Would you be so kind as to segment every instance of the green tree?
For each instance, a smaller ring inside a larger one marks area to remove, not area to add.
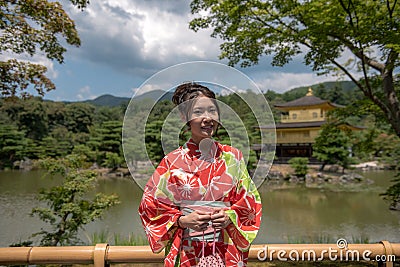
[[[96,173],[91,171],[82,169],[83,165],[84,159],[75,155],[70,155],[63,159],[42,161],[42,165],[47,169],[49,174],[54,176],[56,175],[64,177],[64,181],[61,185],[46,189],[41,190],[39,196],[39,200],[47,203],[47,207],[37,207],[32,210],[32,215],[36,215],[43,221],[51,225],[51,230],[42,230],[32,236],[43,236],[39,245],[46,246],[69,245],[76,244],[79,240],[77,237],[78,230],[83,228],[86,224],[95,220],[101,217],[105,210],[119,203],[117,195],[107,195],[100,193],[96,194],[92,200],[89,200],[88,195],[95,187]]]
[[[97,156],[96,161],[99,165],[109,165],[109,160],[107,160],[107,153],[112,153],[114,159],[116,154],[121,159],[116,161],[122,163],[122,157],[123,159],[122,150],[122,121],[107,121],[99,125],[95,125],[92,129],[90,134],[90,138],[87,144],[94,152],[95,150],[95,155]]]
[[[295,158],[291,158],[288,162],[292,168],[293,168],[296,175],[296,176],[301,177],[305,177],[305,176],[307,173],[308,169],[308,165],[309,161],[308,158],[300,157],[293,157]]]
[[[0,168],[6,167],[11,168],[14,161],[22,159],[23,155],[24,148],[25,142],[25,133],[18,130],[17,127],[10,125],[6,125],[0,124]]]
[[[343,170],[348,167],[350,161],[349,154],[349,149],[350,141],[346,134],[340,130],[337,126],[332,123],[328,123],[323,125],[321,130],[318,136],[317,136],[313,145],[313,156],[322,162],[320,169],[322,171],[326,164],[337,164],[343,167]]]
[[[85,133],[89,133],[89,128],[93,123],[93,116],[95,108],[91,105],[86,103],[72,103],[65,107],[65,125],[68,129],[70,131],[77,133],[81,132]]]
[[[390,209],[397,210],[399,210],[400,208],[400,179],[398,174],[397,177],[397,178],[392,181],[393,183],[386,191],[385,193],[381,194],[385,200],[389,201],[390,203]]]
[[[112,152],[117,154],[121,154],[122,134],[122,122],[120,121],[108,121],[103,123],[102,123],[100,127],[98,128],[98,132],[100,141],[100,145],[99,150],[102,151]]]
[[[163,125],[163,121],[159,120],[155,120],[153,121],[147,122],[145,132],[145,143],[148,156],[151,161],[156,162],[160,162],[165,155],[164,156],[163,148],[161,144],[161,130]]]
[[[48,124],[47,105],[41,98],[35,97],[23,99],[14,98],[10,98],[4,99],[1,108],[2,111],[6,113],[11,121],[17,125],[19,129],[24,131],[26,134],[26,136],[35,140],[39,140],[48,134]]]
[[[26,136],[32,139],[36,140],[40,140],[48,134],[48,117],[47,117],[45,104],[43,103],[41,99],[30,99],[27,101],[22,101],[24,106],[24,110],[19,113],[19,128],[26,131]]]
[[[157,102],[152,109],[149,115],[149,116],[148,120],[152,121],[153,120],[164,120],[173,109],[174,108],[174,104],[169,100],[163,100],[158,102]]]
[[[38,50],[52,60],[56,60],[61,64],[63,61],[63,55],[66,50],[61,43],[62,36],[68,44],[72,45],[79,46],[80,42],[74,23],[68,16],[62,8],[61,3],[42,0],[40,1],[0,1],[0,27],[1,31],[0,40],[0,53],[26,54],[33,56],[38,53]],[[13,96],[17,95],[17,90],[21,90],[21,95],[27,95],[24,91],[31,84],[41,96],[44,92],[54,89],[55,86],[45,75],[47,68],[41,65],[11,59],[6,61],[0,61],[0,70],[1,84],[0,89],[5,96]],[[71,0],[71,2],[80,8],[84,8],[88,2],[87,0]]]
[[[80,46],[80,40],[75,27],[74,21],[70,19],[59,2],[43,0],[24,0],[6,1],[2,0],[0,3],[0,54],[17,55],[28,55],[32,57],[37,54],[42,54],[51,60],[55,60],[62,64],[64,60],[63,56],[66,51],[65,44]],[[19,90],[21,95],[27,95],[25,90],[31,85],[40,95],[44,95],[45,91],[53,90],[55,86],[45,74],[48,69],[44,66],[14,59],[4,61],[0,61],[0,89],[3,96],[17,96]],[[71,3],[81,9],[85,8],[89,1],[87,0],[70,0]]]
[[[390,135],[382,133],[374,140],[374,145],[377,152],[376,152],[380,157],[382,161],[393,169],[400,171],[400,138],[394,135]]]
[[[93,122],[96,123],[100,124],[106,121],[122,121],[124,116],[123,111],[121,107],[116,107],[100,106],[96,106],[95,108],[95,112]]]
[[[106,167],[111,168],[114,170],[115,170],[122,165],[121,164],[125,161],[124,160],[118,153],[109,152],[106,152],[104,162],[103,160],[103,165]]]
[[[38,152],[38,157],[43,159],[46,158],[50,158],[48,157],[55,158],[64,157],[72,151],[72,146],[70,142],[61,140],[50,136],[47,136],[42,139],[39,143]]]
[[[382,110],[385,117],[399,137],[400,135],[400,105],[399,100],[400,90],[398,84],[399,77],[394,76],[399,65],[400,39],[398,32],[400,21],[399,3],[394,0],[383,1],[363,0],[340,0],[336,1],[314,0],[305,1],[297,0],[278,0],[264,1],[258,0],[246,1],[192,0],[191,9],[193,14],[202,14],[190,22],[190,28],[196,31],[202,28],[213,28],[212,36],[220,38],[225,41],[220,47],[222,59],[228,59],[230,66],[241,62],[242,68],[257,63],[262,55],[272,55],[272,66],[283,66],[300,54],[304,54],[304,63],[310,67],[319,74],[337,72],[351,79],[364,94],[368,98]],[[361,73],[362,78],[358,79],[357,72]]]
[[[84,144],[77,144],[79,145],[75,145],[72,151],[72,154],[85,157],[88,162],[96,162],[97,158],[98,158],[97,151],[93,150],[88,146]]]

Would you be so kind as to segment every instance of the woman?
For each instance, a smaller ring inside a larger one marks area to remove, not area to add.
[[[195,83],[186,83],[177,87],[172,100],[178,107],[182,118],[189,127],[191,134],[190,140],[164,157],[158,166],[145,188],[139,211],[152,250],[155,254],[165,248],[165,266],[246,266],[250,245],[256,236],[261,222],[261,200],[256,187],[249,176],[246,167],[241,151],[230,146],[221,144],[210,138],[216,133],[219,123],[219,108],[213,92],[206,87]]]

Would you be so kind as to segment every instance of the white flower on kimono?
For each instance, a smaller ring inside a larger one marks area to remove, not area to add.
[[[241,221],[243,225],[250,226],[248,225],[253,225],[255,221],[256,217],[256,212],[254,209],[250,208],[251,209],[241,209],[237,211]]]
[[[182,197],[189,198],[191,197],[191,192],[193,188],[194,188],[196,184],[195,179],[185,179],[187,180],[183,180],[179,181],[178,186],[178,190],[179,190]]]
[[[232,257],[233,258],[229,260],[232,264],[233,262],[233,266],[235,266],[242,267],[247,265],[243,262],[243,257],[242,253],[231,253],[229,250],[228,252]]]
[[[172,176],[174,176],[178,178],[180,180],[187,180],[193,177],[193,174],[189,174],[180,168],[178,169],[173,169],[170,171]]]

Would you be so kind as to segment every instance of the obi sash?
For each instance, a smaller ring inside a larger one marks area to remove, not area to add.
[[[215,208],[219,208],[230,207],[230,203],[221,201],[183,201],[180,206],[182,211],[183,215],[187,215],[194,211],[213,212]],[[210,221],[207,229],[203,232],[198,232],[190,228],[186,228],[183,233],[183,239],[191,241],[205,241],[210,242],[223,241],[222,239],[221,230],[215,231]]]

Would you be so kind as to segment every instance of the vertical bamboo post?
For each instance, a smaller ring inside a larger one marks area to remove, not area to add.
[[[380,242],[383,246],[385,251],[386,261],[385,267],[393,267],[393,263],[392,261],[388,261],[389,257],[394,254],[393,252],[393,248],[389,241],[387,241],[383,240],[385,241],[380,241]]]
[[[109,265],[110,264],[106,263],[108,244],[96,244],[94,251],[94,260],[93,258],[94,263],[94,267],[108,267]]]

